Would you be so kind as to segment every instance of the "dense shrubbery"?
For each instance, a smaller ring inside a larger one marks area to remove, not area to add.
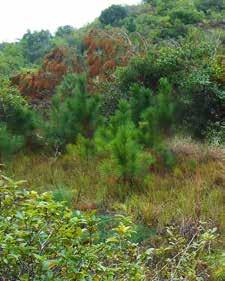
[[[0,189],[1,193],[0,198],[1,206],[0,241],[1,245],[0,272],[1,278],[8,280],[52,280],[132,280],[136,281],[145,279],[144,264],[139,253],[137,246],[128,240],[132,232],[132,226],[129,220],[122,217],[118,217],[119,224],[113,230],[112,235],[108,236],[105,241],[99,242],[98,220],[94,214],[90,214],[83,215],[79,213],[74,214],[71,210],[67,209],[63,203],[56,203],[50,193],[45,193],[40,195],[36,192],[23,189],[21,186],[24,182],[15,182],[2,176],[0,177]]]
[[[109,24],[113,26],[119,25],[119,21],[124,19],[127,15],[127,11],[126,8],[120,5],[113,5],[111,6],[102,12],[99,18],[100,22],[105,25],[109,25]]]
[[[214,60],[215,54],[213,47],[213,43],[202,38],[202,43],[195,39],[195,46],[191,45],[191,39],[187,39],[178,46],[172,44],[167,46],[162,47],[157,50],[150,51],[147,57],[133,58],[126,68],[120,68],[117,72],[117,78],[116,82],[119,86],[118,91],[127,92],[134,82],[154,90],[158,88],[160,79],[166,77],[171,85],[173,92],[172,98],[176,107],[176,112],[174,121],[178,123],[180,127],[185,127],[196,136],[201,137],[205,135],[209,123],[216,122],[224,118],[224,105],[225,97],[224,93],[225,89],[222,83],[215,82],[214,76],[215,76]]]
[[[28,31],[23,37],[21,40],[21,43],[24,56],[28,63],[31,64],[40,63],[43,59],[45,55],[49,52],[53,46],[52,41],[51,42],[52,37],[51,33],[49,31],[45,31],[43,30],[39,32],[35,31],[36,32],[32,32],[28,30]]]
[[[6,123],[8,128],[12,133],[26,136],[27,137],[31,135],[36,126],[35,121],[35,113],[31,109],[28,104],[20,94],[18,90],[15,87],[11,86],[9,80],[2,79],[0,89],[0,121]]]
[[[9,81],[6,79],[1,79],[0,92],[0,126],[1,130],[0,143],[0,153],[1,157],[5,159],[9,159],[13,154],[25,146],[30,146],[37,143],[37,137],[35,131],[37,127],[38,121],[37,114],[31,110],[28,104],[23,98],[15,87],[11,86]]]
[[[177,134],[189,135],[221,145],[225,139],[225,77],[224,34],[225,0],[145,0],[143,5],[131,6],[114,5],[103,11],[98,20],[84,28],[77,30],[70,26],[59,27],[54,37],[48,31],[32,32],[28,31],[21,40],[14,44],[0,43],[0,161],[5,162],[22,149],[40,149],[29,161],[24,155],[21,170],[25,169],[30,171],[29,185],[36,181],[45,190],[53,187],[55,192],[40,194],[20,188],[21,184],[0,176],[0,280],[19,280],[111,280],[150,280],[154,281],[165,280],[203,280],[207,281],[224,280],[224,254],[211,252],[212,242],[216,239],[215,229],[208,230],[205,224],[199,222],[200,218],[213,218],[223,232],[224,181],[223,150],[206,152],[203,148],[199,150],[192,144],[186,147],[183,140],[177,147],[171,139]],[[130,238],[134,227],[128,219],[118,216],[115,228],[110,223],[105,239],[99,231],[99,218],[93,214],[81,214],[67,209],[63,203],[56,202],[52,199],[67,200],[70,206],[83,210],[101,208],[105,211],[123,210],[139,221],[161,230],[160,240],[151,241],[155,248],[146,250],[131,242]],[[164,233],[163,227],[172,221],[183,222],[182,227],[172,226]],[[44,179],[44,184],[33,178],[31,162],[40,178]]]
[[[209,229],[204,223],[194,223],[186,224],[182,227],[172,226],[167,228],[166,232],[162,235],[155,248],[142,249],[130,241],[133,231],[133,226],[130,220],[122,216],[114,217],[113,229],[109,228],[103,239],[99,227],[99,218],[93,213],[82,214],[78,212],[74,213],[66,207],[63,202],[55,202],[51,193],[38,194],[37,192],[24,189],[25,182],[16,182],[1,175],[0,180],[0,200],[1,204],[0,241],[1,245],[0,268],[1,277],[7,280],[60,280],[131,280],[136,281],[153,280],[184,280],[188,277],[192,280],[223,280],[224,273],[223,268],[223,255],[214,255],[212,246],[216,238],[216,229]],[[215,268],[213,261],[216,257],[218,262]]]

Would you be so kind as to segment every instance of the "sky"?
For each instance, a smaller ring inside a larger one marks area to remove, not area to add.
[[[29,28],[32,31],[36,30],[49,29],[52,33],[56,31],[57,27],[65,25],[71,25],[78,28],[92,21],[100,15],[101,11],[113,4],[131,4],[129,5],[140,3],[142,0],[1,0],[0,19],[0,42],[12,42],[20,39]]]

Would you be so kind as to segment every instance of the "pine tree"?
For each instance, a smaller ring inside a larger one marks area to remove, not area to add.
[[[107,126],[100,128],[97,133],[95,138],[98,149],[106,158],[101,167],[103,171],[111,175],[113,175],[117,178],[119,182],[125,185],[133,186],[138,182],[142,182],[143,176],[147,173],[148,167],[152,164],[153,160],[152,156],[147,153],[143,151],[143,149],[138,140],[138,130],[132,120],[131,115],[131,110],[128,101],[122,100],[119,105],[119,107],[115,114],[111,119]]]
[[[73,74],[69,74],[64,79],[60,87],[56,96],[54,97],[50,117],[49,123],[47,127],[47,137],[49,140],[49,142],[59,149],[64,149],[67,143],[75,143],[77,135],[80,134],[86,138],[92,138],[98,124],[100,120],[100,105],[98,96],[91,96],[87,93],[85,77],[78,75]]]
[[[170,135],[173,123],[173,119],[175,108],[174,104],[171,97],[172,88],[167,79],[160,79],[160,85],[158,93],[156,96],[152,106],[148,107],[142,114],[140,125],[141,132],[141,141],[146,145],[152,147],[159,145],[166,136]]]
[[[6,161],[10,159],[13,154],[23,147],[24,143],[24,138],[21,136],[13,135],[7,130],[7,126],[3,123],[0,123],[0,161]]]

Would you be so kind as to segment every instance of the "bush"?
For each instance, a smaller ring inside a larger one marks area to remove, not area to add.
[[[129,102],[131,106],[132,118],[132,119],[136,125],[137,124],[139,123],[141,119],[141,115],[149,106],[153,104],[153,92],[149,89],[144,87],[137,84],[133,84],[135,85],[132,85],[129,91]]]
[[[198,9],[205,12],[205,13],[209,13],[214,10],[219,11],[223,10],[224,8],[225,10],[225,1],[223,0],[196,0],[196,5]]]
[[[35,113],[31,110],[28,104],[15,87],[11,86],[9,81],[6,79],[2,79],[0,89],[0,121],[5,123],[9,131],[14,134],[23,136],[28,139],[34,136],[34,131],[37,125],[37,117]]]
[[[190,280],[219,280],[217,279],[211,279],[210,265],[207,261],[211,254],[211,248],[217,236],[216,233],[216,228],[211,229],[207,229],[206,224],[201,222],[199,223],[192,223],[183,227],[173,226],[168,227],[164,236],[163,237],[163,246],[153,249],[149,249],[147,252],[151,257],[149,265],[153,270],[152,274],[153,278],[151,280]]]
[[[152,156],[147,153],[143,151],[142,147],[138,141],[138,130],[135,126],[131,119],[131,111],[128,102],[124,100],[122,100],[119,105],[119,107],[115,114],[109,122],[106,127],[103,127],[98,130],[96,136],[96,143],[99,151],[102,152],[106,159],[101,166],[102,170],[108,175],[114,176],[117,180],[125,185],[134,186],[143,183],[143,177],[147,174],[149,166],[152,164],[153,160]]]
[[[96,95],[91,96],[87,93],[85,81],[84,77],[69,74],[65,76],[65,77],[62,83],[59,88],[57,95],[54,97],[50,115],[50,118],[46,133],[50,144],[53,144],[55,148],[57,148],[61,150],[65,148],[66,144],[75,142],[78,135],[79,134],[86,138],[92,138],[100,119],[100,105],[98,96]]]
[[[172,89],[171,85],[168,83],[167,79],[161,79],[159,83],[160,83],[160,87],[158,93],[153,100],[152,105],[142,112],[142,118],[140,123],[141,133],[141,141],[147,146],[151,147],[155,147],[160,146],[161,142],[167,137],[171,135],[171,131],[173,124],[175,108],[174,102],[173,102],[171,97]]]
[[[132,226],[129,220],[122,217],[118,217],[119,223],[106,238],[102,243],[98,239],[98,220],[94,214],[89,214],[83,215],[78,212],[74,215],[72,211],[66,208],[64,204],[59,202],[54,201],[51,193],[44,193],[40,195],[37,192],[25,190],[22,186],[25,182],[15,182],[5,177],[1,176],[0,181],[0,208],[1,212],[0,231],[1,254],[0,259],[0,277],[6,280],[36,280],[40,281],[53,280],[124,280],[138,281],[145,280],[144,269],[144,264],[140,255],[136,244],[132,244],[129,240],[132,232]]]
[[[13,135],[9,132],[8,131],[6,126],[4,123],[0,123],[0,160],[6,161],[4,160],[9,160],[12,155],[22,148],[24,144],[24,140],[23,137],[19,136]]]
[[[126,8],[120,5],[113,5],[103,11],[102,12],[99,18],[100,22],[105,25],[110,25],[114,26],[118,24],[119,21],[123,19],[127,16],[127,12]]]
[[[153,96],[157,94],[157,90],[160,86],[160,82],[162,78],[166,77],[172,88],[173,96],[173,100],[176,105],[175,120],[177,123],[177,128],[185,128],[194,136],[202,139],[205,135],[209,124],[220,122],[224,119],[224,107],[225,103],[224,86],[220,81],[215,81],[215,48],[212,46],[216,44],[214,39],[207,38],[200,33],[193,33],[189,38],[182,40],[180,44],[176,45],[170,44],[164,45],[156,49],[152,49],[146,57],[136,57],[132,59],[126,67],[118,69],[116,73],[116,83],[120,91],[128,95],[130,89],[133,84],[138,84],[142,87],[148,88],[153,92]]]
[[[51,33],[47,30],[36,31],[32,32],[29,29],[25,35],[24,33],[24,35],[20,42],[21,45],[23,50],[23,54],[29,64],[40,64],[42,61],[44,57],[53,47],[52,37]]]

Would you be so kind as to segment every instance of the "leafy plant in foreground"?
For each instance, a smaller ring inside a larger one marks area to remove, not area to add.
[[[145,280],[144,265],[138,251],[137,245],[130,242],[129,238],[132,232],[132,226],[129,220],[122,217],[118,217],[119,222],[113,230],[111,235],[102,242],[98,241],[98,221],[94,214],[87,214],[83,215],[79,213],[74,214],[71,210],[67,209],[63,203],[55,202],[51,193],[44,193],[40,195],[37,192],[25,190],[22,186],[25,182],[15,182],[1,175],[0,180],[0,242],[1,246],[0,265],[0,274],[1,278],[11,281],[16,280],[28,280],[49,281],[62,280],[69,281],[75,280],[79,281],[90,280],[129,280],[138,281]]]
[[[163,241],[160,248],[150,249],[146,252],[149,256],[149,266],[153,269],[150,281],[156,281],[160,280],[187,281],[193,280],[198,281],[204,280],[205,281],[213,280],[210,270],[210,264],[206,262],[211,253],[211,248],[217,237],[216,233],[217,229],[207,229],[206,224],[201,222],[183,228],[176,226],[171,226],[167,228],[166,233],[163,237]]]

